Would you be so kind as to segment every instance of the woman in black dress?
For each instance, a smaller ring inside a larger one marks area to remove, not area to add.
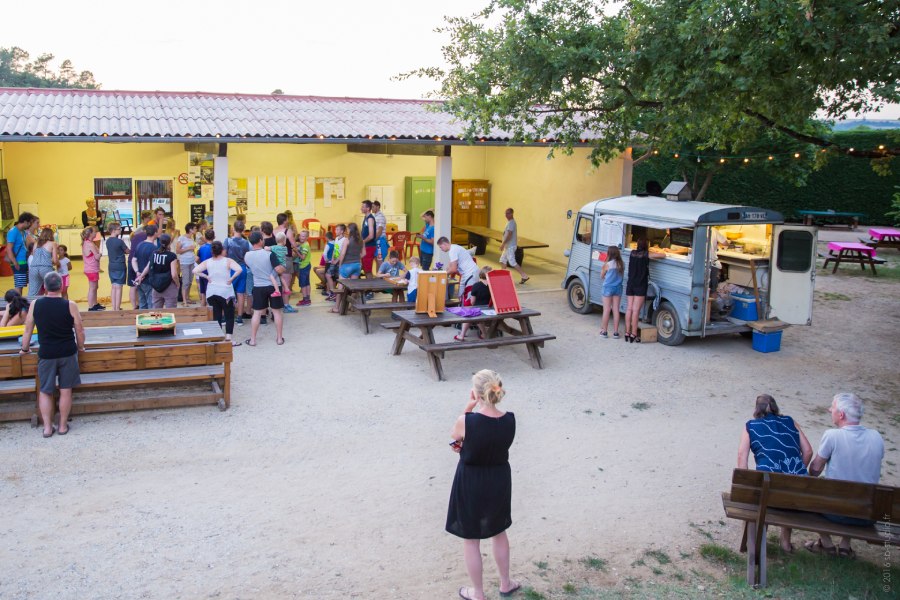
[[[506,530],[511,524],[511,472],[508,460],[508,452],[515,435],[515,418],[513,413],[500,410],[496,406],[505,395],[499,375],[495,371],[481,370],[473,376],[469,402],[465,406],[464,414],[458,418],[451,432],[454,442],[450,445],[460,456],[451,492],[446,525],[446,531],[464,539],[464,556],[467,570],[474,587],[459,588],[459,597],[468,600],[484,600],[482,556],[480,550],[480,540],[491,538],[494,556],[500,576],[500,596],[509,597],[520,588],[520,584],[509,579],[509,543]]]
[[[629,259],[628,274],[625,292],[627,304],[625,320],[625,331],[624,338],[626,342],[640,342],[640,334],[638,325],[640,313],[647,295],[649,282],[649,267],[650,259],[664,258],[665,254],[649,252],[648,240],[642,237],[637,240],[635,249],[631,251]]]

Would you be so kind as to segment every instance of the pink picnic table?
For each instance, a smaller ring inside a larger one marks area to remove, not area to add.
[[[877,275],[875,268],[874,258],[876,253],[876,248],[860,243],[836,242],[828,242],[829,255],[824,262],[823,268],[826,268],[831,261],[835,263],[832,273],[836,273],[838,266],[843,262],[858,263],[863,270],[865,270],[866,265],[870,266],[873,276]]]
[[[870,240],[866,244],[874,248],[885,247],[892,247],[900,250],[900,229],[883,227],[869,228]]]

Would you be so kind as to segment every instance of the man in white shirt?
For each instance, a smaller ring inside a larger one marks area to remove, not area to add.
[[[719,278],[722,266],[718,258],[718,251],[719,247],[727,247],[727,237],[714,227],[708,227],[708,249],[707,262],[710,266],[710,274],[709,287],[711,291],[715,292],[718,288]]]
[[[508,208],[505,212],[507,224],[503,234],[503,240],[500,247],[500,261],[501,265],[511,267],[517,271],[521,277],[520,284],[526,283],[530,278],[518,264],[515,257],[517,246],[517,225],[514,216],[514,209]]]
[[[194,234],[197,227],[195,223],[190,222],[185,225],[185,233],[176,240],[176,251],[181,269],[181,282],[182,294],[184,306],[195,303],[190,298],[190,293],[193,280],[193,268],[196,262]]]
[[[479,269],[472,256],[467,249],[455,244],[451,244],[447,237],[441,237],[437,243],[443,252],[447,253],[450,261],[447,269],[448,275],[459,274],[459,286],[458,291],[461,302],[465,295],[467,287],[474,285],[478,280]]]
[[[881,471],[881,464],[884,454],[884,441],[877,431],[859,425],[863,412],[862,400],[852,393],[840,393],[834,396],[830,410],[833,422],[837,429],[829,429],[823,434],[819,449],[809,466],[809,474],[816,477],[824,471],[826,478],[874,484],[879,482]],[[806,543],[807,549],[815,553],[837,554],[848,557],[855,556],[850,544],[851,537],[844,537],[836,551],[829,534],[820,534],[820,540]],[[824,517],[833,522],[849,525],[871,526],[874,522],[825,514]]]

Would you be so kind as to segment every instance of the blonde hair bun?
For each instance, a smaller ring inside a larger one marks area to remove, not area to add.
[[[473,388],[479,399],[491,405],[496,405],[502,400],[505,394],[499,374],[492,370],[484,369],[474,374],[472,381]]]

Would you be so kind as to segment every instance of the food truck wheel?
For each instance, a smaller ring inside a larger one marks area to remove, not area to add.
[[[567,287],[567,295],[570,308],[575,312],[581,314],[587,314],[591,312],[592,308],[588,300],[586,291],[581,281],[576,278],[571,281]]]
[[[673,306],[668,302],[662,302],[654,317],[657,330],[658,341],[664,345],[675,346],[680,345],[686,339],[681,327],[678,315]]]

